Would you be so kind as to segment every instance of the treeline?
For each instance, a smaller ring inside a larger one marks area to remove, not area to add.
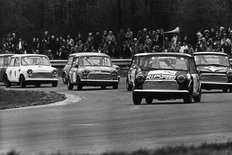
[[[79,32],[83,34],[93,31],[102,31],[105,29],[118,32],[119,28],[125,28],[130,27],[134,32],[144,27],[152,29],[159,29],[170,30],[178,26],[180,27],[182,32],[185,33],[192,34],[199,30],[203,30],[211,26],[223,26],[227,27],[231,25],[232,15],[231,9],[232,7],[232,0],[150,0],[0,0],[0,38],[8,34],[8,33],[15,32],[25,38],[30,39],[34,36],[40,36],[46,30],[56,35],[66,35],[68,34],[75,35]]]

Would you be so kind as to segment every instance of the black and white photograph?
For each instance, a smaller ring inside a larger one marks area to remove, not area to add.
[[[232,0],[0,0],[0,155],[232,155],[232,25]]]

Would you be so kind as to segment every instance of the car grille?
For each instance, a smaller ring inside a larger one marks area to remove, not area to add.
[[[42,72],[38,73],[32,73],[31,78],[53,78],[53,73],[45,73]]]
[[[156,80],[158,81],[145,81],[143,85],[143,89],[154,89],[169,90],[178,90],[179,88],[178,83],[175,81],[162,81]]]
[[[112,80],[113,78],[111,74],[89,74],[88,79],[99,80]]]
[[[227,76],[225,75],[227,74],[218,74],[206,73],[202,73],[200,77],[201,79],[201,81],[216,82],[227,82],[228,80]]]

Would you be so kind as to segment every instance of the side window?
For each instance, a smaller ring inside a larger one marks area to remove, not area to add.
[[[5,61],[4,64],[5,66],[9,66],[11,58],[11,56],[7,56],[9,57],[5,57]]]
[[[131,68],[132,67],[136,65],[137,65],[138,57],[133,57],[131,64]]]
[[[4,57],[0,57],[0,66],[4,66]]]
[[[15,57],[15,61],[14,66],[16,67],[20,66],[19,60],[18,56],[16,59]]]
[[[75,57],[69,57],[67,63],[67,65],[72,65],[73,59]]]
[[[10,65],[9,66],[13,67],[14,65],[15,58],[12,58],[10,61]]]
[[[74,58],[73,59],[73,65],[79,64],[78,63],[79,59],[80,58],[76,57]]]

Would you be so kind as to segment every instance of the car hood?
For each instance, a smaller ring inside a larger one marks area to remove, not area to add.
[[[216,66],[198,66],[197,68],[202,72],[212,72],[221,73],[225,73],[229,68],[230,67]]]
[[[31,69],[34,73],[35,71],[38,72],[53,72],[51,71],[56,70],[56,68],[49,66],[34,65],[32,66],[28,66],[22,67],[26,70]]]
[[[176,77],[177,76],[181,74],[187,74],[187,71],[183,71],[167,70],[151,70],[153,71],[149,71],[147,74],[146,80],[174,80]]]
[[[85,70],[91,72],[111,72],[116,71],[116,69],[112,67],[97,66],[86,66],[88,67],[83,67],[80,69],[84,71]]]

